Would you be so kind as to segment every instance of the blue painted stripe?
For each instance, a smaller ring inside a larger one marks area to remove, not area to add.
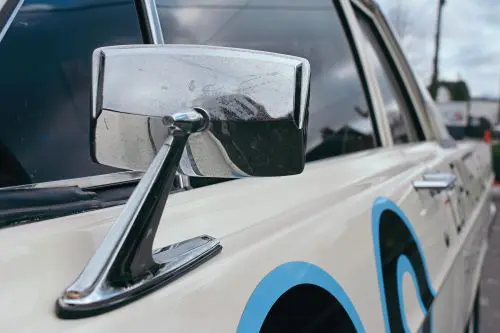
[[[254,333],[259,332],[267,315],[277,300],[286,292],[293,287],[304,284],[311,284],[322,288],[334,296],[343,307],[358,332],[362,333],[366,332],[358,315],[352,303],[345,292],[333,277],[319,267],[306,262],[289,262],[277,267],[265,276],[257,286],[251,295],[247,303],[243,312],[237,329],[237,333]]]
[[[379,226],[381,221],[381,216],[383,212],[389,210],[397,214],[405,224],[412,236],[416,244],[418,250],[423,260],[424,271],[430,289],[433,295],[437,295],[432,285],[432,281],[429,276],[424,254],[419,240],[411,224],[405,214],[397,205],[387,198],[383,197],[379,197],[374,202],[372,209],[372,233],[376,262],[379,290],[384,318],[385,328],[387,333],[390,333],[390,328],[387,307],[387,302],[385,296],[385,289],[380,250],[380,236],[379,232],[380,230]]]
[[[406,314],[403,296],[403,277],[405,272],[409,273],[412,278],[414,286],[417,290],[417,296],[421,310],[425,318],[427,314],[427,311],[420,295],[421,295],[415,271],[406,255],[402,255],[398,258],[397,265],[397,281],[400,309],[403,316]],[[402,318],[405,332],[410,333],[411,331],[408,325],[406,316]]]

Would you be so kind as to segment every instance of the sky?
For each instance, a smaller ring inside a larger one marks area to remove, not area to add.
[[[441,47],[439,59],[440,67],[440,80],[455,80],[459,77],[466,81],[473,96],[498,98],[500,91],[500,0],[447,0],[443,9],[442,24]],[[407,56],[412,66],[423,81],[428,85],[432,74],[432,64],[434,52],[434,38],[436,31],[436,20],[439,0],[377,0],[380,6],[399,36]]]

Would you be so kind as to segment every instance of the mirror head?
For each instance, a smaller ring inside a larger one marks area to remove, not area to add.
[[[93,158],[96,162],[110,166],[141,171],[146,170],[160,148],[170,135],[174,135],[169,119],[180,114],[188,114],[194,110],[203,114],[207,121],[203,129],[190,133],[179,165],[179,172],[188,176],[232,178],[278,176],[298,174],[304,169],[310,81],[310,65],[306,59],[292,56],[258,51],[223,47],[184,45],[133,45],[98,48],[93,54],[93,67],[91,137]]]

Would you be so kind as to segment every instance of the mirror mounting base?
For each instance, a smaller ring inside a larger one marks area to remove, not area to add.
[[[171,129],[170,134],[160,149],[105,238],[78,278],[64,292],[56,304],[56,313],[60,318],[71,319],[81,318],[103,313],[126,304],[155,290],[219,253],[223,249],[218,240],[205,235],[153,251],[153,242],[187,141],[191,133],[203,130],[208,117],[200,111],[190,110],[176,115],[164,123]]]

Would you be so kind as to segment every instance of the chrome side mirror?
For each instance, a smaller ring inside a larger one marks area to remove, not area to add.
[[[169,135],[172,115],[196,110],[206,117],[203,130],[191,131],[179,167],[180,172],[189,176],[236,178],[251,176],[276,176],[297,174],[303,170],[305,146],[304,123],[306,112],[309,66],[304,60],[292,57],[245,50],[200,46],[169,46],[134,46],[103,48],[94,54],[95,65],[101,68],[98,72],[97,83],[94,87],[93,119],[95,126],[93,151],[95,160],[101,164],[140,171],[146,170]]]
[[[285,55],[231,48],[203,46],[166,45],[158,46],[137,45],[98,48],[93,55],[93,100],[92,123],[93,133],[92,148],[95,161],[124,169],[147,170],[101,245],[76,281],[64,291],[57,303],[57,314],[64,318],[77,318],[108,311],[153,291],[220,252],[221,246],[218,240],[206,235],[160,249],[152,251],[154,237],[177,169],[184,175],[235,178],[254,176],[283,176],[301,173],[304,167],[308,110],[310,67],[306,59]]]

